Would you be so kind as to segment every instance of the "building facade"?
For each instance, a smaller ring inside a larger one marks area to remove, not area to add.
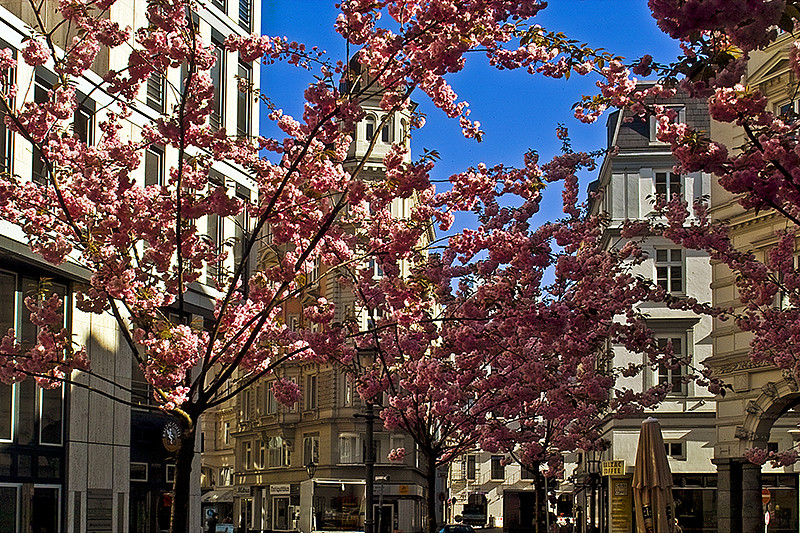
[[[363,531],[366,512],[365,458],[367,451],[365,404],[359,397],[345,367],[337,363],[287,362],[237,395],[232,401],[204,417],[203,478],[209,491],[203,496],[203,508],[232,513],[234,525],[245,531]],[[385,430],[375,416],[373,441],[375,457],[373,503],[375,531],[383,533],[423,531],[425,475],[410,435]],[[378,90],[362,102],[367,117],[359,123],[345,165],[355,167],[364,159],[363,180],[383,178],[383,159],[392,143],[407,143],[409,117],[401,114],[387,118],[379,104],[382,95]],[[309,282],[301,295],[287,304],[280,319],[292,329],[314,328],[304,320],[302,309],[323,297],[336,304],[335,322],[357,321],[362,332],[370,327],[375,317],[360,306],[352,292],[337,281],[338,272],[318,264],[307,274]],[[300,401],[288,407],[277,402],[273,389],[277,377],[295,382],[303,393]],[[260,251],[259,268],[270,266],[277,258],[267,231],[264,248]],[[414,199],[402,199],[393,203],[393,215],[401,216],[412,208]],[[401,461],[390,461],[387,456],[390,450],[404,447],[407,452]],[[368,84],[364,76],[359,83]],[[378,398],[376,410],[383,400]]]
[[[23,299],[32,294],[57,292],[64,301],[65,325],[79,344],[85,345],[93,367],[90,373],[74,372],[71,385],[55,389],[40,389],[31,379],[0,386],[0,531],[39,532],[160,532],[168,529],[173,468],[172,453],[162,435],[170,418],[153,410],[152,388],[148,387],[111,315],[86,315],[75,306],[73,294],[87,283],[90,273],[77,264],[68,262],[54,268],[29,251],[22,230],[13,224],[0,223],[0,330],[15,329],[21,341],[35,339],[36,327],[30,323]],[[212,1],[192,14],[201,35],[218,49],[218,63],[211,73],[215,80],[215,106],[210,126],[252,136],[258,132],[257,113],[251,98],[237,90],[235,76],[246,77],[259,87],[259,69],[222,50],[225,37],[233,32],[244,36],[260,28],[260,4],[247,0],[234,2]],[[37,21],[28,3],[0,1],[0,48],[9,48],[18,59],[17,66],[2,83],[13,83],[22,89],[17,97],[43,101],[55,81],[51,66],[28,67],[18,53]],[[89,144],[101,133],[98,126],[113,98],[102,90],[102,75],[113,65],[127,65],[129,48],[123,47],[101,53],[90,72],[75,82],[81,104],[72,121],[72,131]],[[143,87],[122,135],[138,143],[142,126],[173,107],[177,97],[170,87],[180,86],[181,73],[176,69],[167,76],[153,76]],[[37,151],[19,135],[10,133],[0,119],[0,171],[45,184],[47,179]],[[174,318],[199,327],[213,314],[214,280],[223,273],[218,267],[187,293],[187,316]],[[148,186],[165,183],[169,167],[177,162],[177,150],[153,145],[147,148],[135,178]],[[146,25],[146,2],[119,2],[110,8],[107,16],[124,27]],[[236,188],[237,194],[255,198],[255,184],[239,169],[219,163],[214,170],[219,180]],[[235,240],[246,225],[238,220],[206,220],[209,235],[220,246]],[[200,531],[200,487],[197,483],[192,500],[192,531]],[[50,23],[55,9],[55,2],[44,2],[42,11]],[[57,44],[68,37],[64,32],[55,34]],[[199,455],[194,468],[200,477]]]
[[[684,358],[689,364],[677,370],[649,365],[642,354],[633,354],[617,346],[613,347],[613,367],[625,367],[630,363],[645,364],[644,370],[635,377],[619,379],[618,386],[638,391],[665,382],[672,384],[672,391],[654,411],[645,414],[659,419],[673,476],[677,518],[684,532],[712,531],[716,518],[716,471],[711,461],[715,434],[715,397],[704,388],[682,380],[682,376],[712,355],[711,318],[668,308],[664,305],[647,303],[640,307],[647,315],[647,324],[662,345],[671,344],[675,354]],[[679,196],[691,206],[695,199],[710,195],[711,175],[700,173],[681,175],[674,172],[675,162],[669,146],[656,140],[656,124],[652,117],[628,116],[626,112],[618,111],[608,116],[608,147],[619,147],[618,154],[605,157],[596,181],[590,185],[590,191],[598,193],[592,201],[592,212],[608,214],[609,222],[604,235],[606,246],[614,248],[621,240],[620,231],[624,221],[651,218],[655,198]],[[576,454],[569,478],[575,501],[574,515],[577,531],[632,531],[631,482],[642,417],[611,421],[603,430],[610,447],[603,452]],[[649,235],[640,243],[649,258],[635,268],[635,273],[651,279],[674,297],[692,297],[704,303],[711,300],[711,265],[705,252],[684,249],[661,237]],[[680,95],[667,101],[652,103],[673,106],[679,120],[703,131],[710,130],[705,101]]]
[[[798,527],[798,467],[794,465],[778,468],[754,465],[744,458],[746,450],[757,447],[773,450],[789,450],[800,442],[796,406],[800,401],[797,379],[793,374],[766,363],[754,363],[749,357],[751,335],[738,329],[733,322],[715,319],[712,333],[714,353],[710,363],[715,373],[733,388],[724,397],[717,400],[716,436],[713,450],[715,463],[719,473],[718,487],[719,531],[737,532],[764,530],[764,510],[770,513],[769,531],[795,531]],[[793,39],[792,34],[784,33],[766,49],[751,53],[743,83],[767,97],[771,111],[789,121],[797,119],[798,105],[796,92],[797,80],[791,70],[788,59]],[[776,232],[785,230],[789,223],[773,210],[745,210],[737,203],[737,199],[714,181],[711,191],[711,214],[714,219],[727,223],[733,244],[737,249],[751,252],[762,262],[777,239]],[[713,304],[742,310],[736,292],[734,274],[723,264],[715,263],[713,267]],[[746,141],[742,128],[711,122],[711,137],[729,147],[741,146]],[[769,495],[769,501],[764,507],[759,496],[765,488]],[[784,305],[782,301],[775,301],[776,306]]]

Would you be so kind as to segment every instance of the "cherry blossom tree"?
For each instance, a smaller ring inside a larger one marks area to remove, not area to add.
[[[85,288],[75,294],[76,306],[84,312],[111,313],[164,410],[180,421],[171,529],[186,532],[191,469],[198,417],[287,360],[352,362],[358,350],[373,350],[380,364],[361,377],[364,398],[387,389],[392,399],[383,414],[386,425],[409,430],[435,467],[477,440],[485,449],[523,449],[523,461],[558,463],[559,451],[601,446],[597,429],[609,416],[621,416],[655,404],[666,391],[613,390],[617,378],[642,368],[608,369],[604,357],[611,342],[648,353],[653,364],[672,360],[655,348],[635,309],[636,302],[666,297],[627,270],[641,257],[635,242],[608,253],[600,245],[601,218],[585,217],[577,203],[577,168],[592,165],[589,155],[569,152],[541,168],[531,154],[524,169],[478,167],[452,177],[449,190],[435,191],[430,176],[435,162],[429,156],[405,163],[406,145],[396,142],[384,159],[385,177],[366,176],[364,159],[348,161],[355,124],[365,116],[360,103],[380,91],[383,111],[413,115],[411,128],[423,127],[424,119],[411,113],[411,96],[421,91],[471,139],[485,135],[446,79],[464,67],[466,52],[479,50],[497,69],[518,69],[555,78],[597,72],[602,76],[603,97],[583,102],[577,111],[589,121],[607,105],[635,105],[628,72],[620,60],[543,30],[533,22],[546,3],[527,0],[341,1],[337,30],[357,51],[358,69],[327,61],[318,50],[270,36],[229,37],[224,46],[245,62],[288,62],[317,80],[306,90],[303,117],[294,118],[271,106],[269,118],[282,130],[283,138],[243,137],[209,127],[214,91],[209,73],[216,59],[195,29],[189,1],[153,0],[147,7],[148,26],[127,30],[105,15],[114,0],[62,0],[57,11],[63,19],[48,27],[43,16],[20,54],[26,65],[51,67],[59,78],[44,102],[31,102],[26,88],[4,83],[0,97],[6,125],[39,151],[46,176],[43,184],[7,174],[0,177],[0,216],[23,229],[32,250],[54,265],[73,261],[91,272]],[[43,387],[71,381],[73,371],[90,372],[91,361],[61,325],[59,299],[27,299],[39,335],[34,346],[23,344],[12,330],[1,340],[0,375],[7,383],[33,375]],[[303,313],[318,327],[293,332],[281,318],[307,284],[317,261],[329,272],[353,271],[348,282],[367,309],[382,309],[384,318],[367,333],[334,321],[335,303],[322,299]],[[78,102],[73,80],[84,75],[101,52],[129,49],[127,66],[104,72],[97,88],[114,101],[101,115],[99,140],[89,145],[69,127]],[[180,68],[182,83],[174,88],[176,105],[142,128],[140,142],[125,137],[123,126],[145,81],[153,75],[173,79]],[[214,312],[201,329],[171,318],[185,314],[187,295],[209,266],[232,265],[218,285]],[[244,213],[253,223],[240,235],[239,255],[234,262],[202,235],[205,216],[236,218]],[[134,178],[146,148],[160,144],[178,152],[165,184],[144,186]],[[456,234],[440,256],[424,252],[430,223],[447,232],[458,210],[478,211],[481,227]],[[258,188],[258,197],[247,202],[208,176],[217,161],[243,168]],[[564,220],[537,226],[531,219],[539,207],[545,182],[564,182]],[[685,156],[719,162],[718,145],[698,142]],[[275,392],[280,400],[292,404],[299,394],[295,384],[279,380]],[[665,21],[680,16],[683,2],[652,4]],[[396,199],[414,199],[415,207],[407,219],[391,214]],[[270,261],[250,270],[269,233]],[[372,258],[385,274],[378,280],[359,267]],[[2,51],[0,68],[7,73],[16,63],[11,51]],[[719,107],[758,106],[758,98],[743,98]],[[732,23],[743,39],[758,27]],[[734,69],[717,58],[718,78]],[[688,133],[664,127],[671,140]],[[39,16],[39,3],[29,6]]]

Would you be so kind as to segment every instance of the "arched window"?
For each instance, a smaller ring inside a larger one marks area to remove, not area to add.
[[[366,133],[366,140],[371,141],[375,134],[376,124],[376,120],[374,116],[368,116],[365,121]]]
[[[381,131],[381,141],[386,144],[393,142],[393,121],[390,117],[386,122]]]

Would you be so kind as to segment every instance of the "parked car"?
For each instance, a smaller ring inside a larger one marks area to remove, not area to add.
[[[439,529],[437,533],[476,533],[472,526],[464,524],[446,524]]]

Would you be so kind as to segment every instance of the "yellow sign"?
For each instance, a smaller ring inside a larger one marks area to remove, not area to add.
[[[625,460],[612,460],[610,461],[604,461],[602,464],[602,476],[621,476],[626,474],[625,467]]]
[[[631,529],[631,512],[632,508],[631,499],[631,491],[628,479],[612,479],[611,502],[610,533],[630,533]]]
[[[409,489],[408,485],[400,485],[398,488],[398,493],[401,495],[408,495],[409,493]]]

